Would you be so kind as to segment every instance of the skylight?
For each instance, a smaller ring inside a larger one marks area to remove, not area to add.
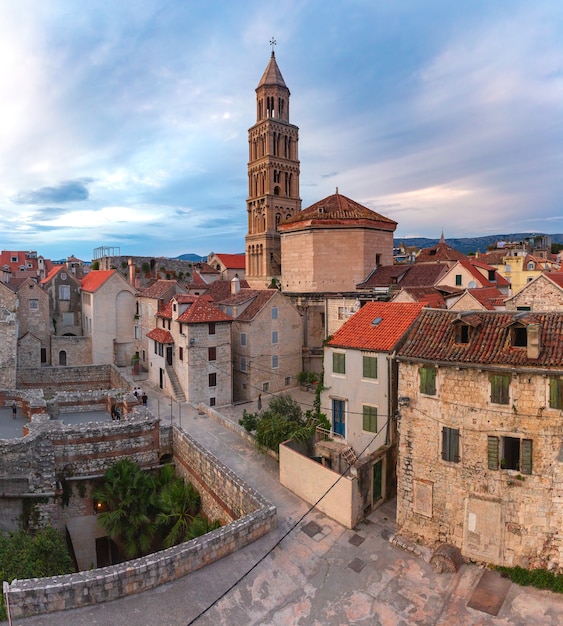
[[[379,317],[377,317],[372,321],[372,325],[376,326],[380,324],[382,322],[383,318]]]

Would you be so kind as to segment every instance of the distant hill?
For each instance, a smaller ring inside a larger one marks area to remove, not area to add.
[[[477,251],[484,253],[489,246],[493,246],[497,241],[521,241],[529,237],[544,233],[531,232],[526,233],[498,234],[479,237],[461,238],[452,238],[446,237],[446,242],[455,249],[465,254],[475,253]],[[395,247],[401,243],[407,246],[416,246],[420,248],[426,248],[431,247],[437,244],[440,239],[418,238],[415,237],[411,238],[398,238],[394,240]],[[563,234],[548,234],[551,239],[552,243],[563,243]]]
[[[191,253],[185,253],[174,258],[180,260],[185,260],[193,262],[200,262],[206,260],[207,258],[205,255],[204,257]]]

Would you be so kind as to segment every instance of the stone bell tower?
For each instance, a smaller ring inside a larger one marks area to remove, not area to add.
[[[246,255],[246,279],[253,288],[267,288],[274,279],[279,280],[281,275],[281,250],[278,226],[301,211],[299,184],[300,165],[298,158],[298,127],[289,123],[289,102],[290,94],[277,64],[273,49],[268,65],[256,89],[256,101],[257,121],[248,131],[249,152],[248,173],[249,192],[247,201],[248,231],[245,239]]]

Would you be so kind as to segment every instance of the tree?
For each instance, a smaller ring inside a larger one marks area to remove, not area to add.
[[[93,492],[94,498],[102,504],[105,510],[99,513],[98,518],[100,524],[116,542],[121,545],[125,554],[130,559],[149,552],[156,528],[152,518],[154,513],[155,491],[155,483],[153,477],[147,472],[142,471],[131,459],[123,459],[115,464],[106,471],[103,484]]]
[[[160,495],[158,501],[160,512],[157,517],[157,525],[163,528],[166,533],[162,544],[167,548],[182,542],[190,538],[189,531],[194,520],[200,509],[200,495],[191,483],[185,483],[181,478],[176,478],[166,486]]]

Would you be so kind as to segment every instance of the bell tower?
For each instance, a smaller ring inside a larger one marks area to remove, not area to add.
[[[298,127],[289,123],[289,102],[290,94],[277,64],[273,47],[276,41],[272,40],[272,53],[267,67],[256,89],[256,123],[248,131],[249,152],[248,173],[249,192],[247,201],[248,229],[245,240],[246,254],[246,279],[253,288],[267,288],[274,279],[279,280],[281,275],[281,250],[278,226],[302,210],[299,192]]]

